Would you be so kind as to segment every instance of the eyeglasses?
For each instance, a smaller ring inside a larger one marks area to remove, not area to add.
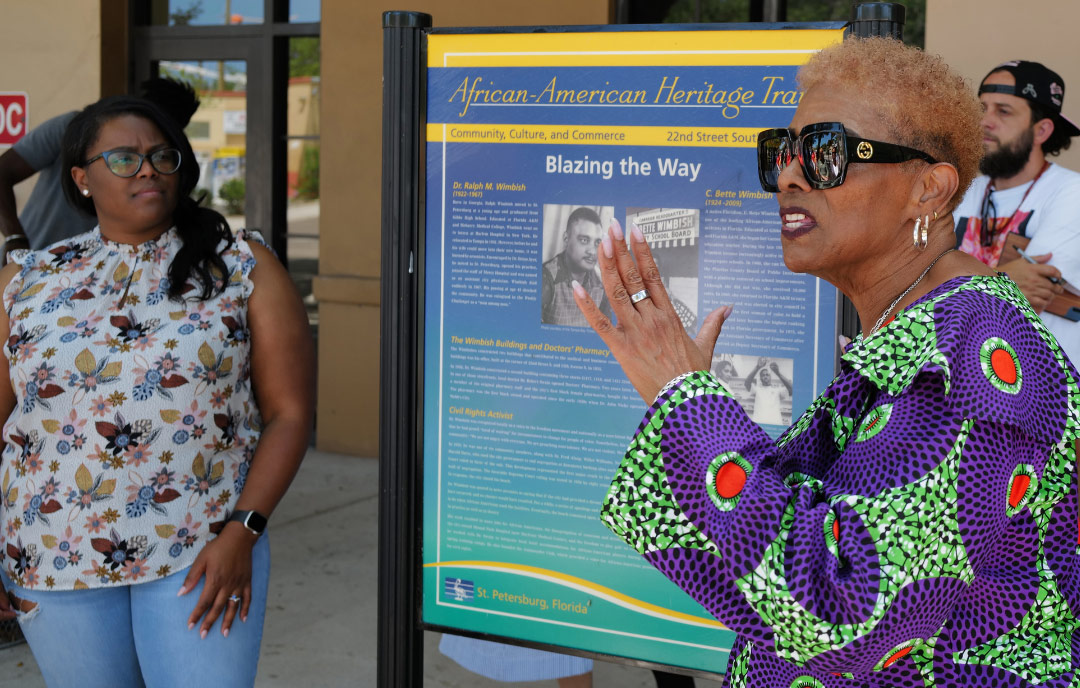
[[[91,158],[84,163],[84,168],[99,158],[104,159],[107,167],[114,175],[124,178],[134,177],[140,170],[145,159],[149,159],[151,165],[159,173],[169,175],[173,174],[179,169],[181,162],[181,152],[174,148],[164,148],[145,155],[131,151],[121,150],[115,150],[105,151]]]
[[[757,145],[758,172],[761,185],[765,191],[775,193],[779,191],[778,180],[781,172],[797,157],[806,179],[812,188],[822,190],[839,186],[844,182],[849,162],[868,163],[899,163],[918,158],[932,164],[937,161],[927,154],[909,147],[849,136],[841,122],[825,122],[807,125],[796,138],[791,130],[782,128],[765,130],[758,134]]]

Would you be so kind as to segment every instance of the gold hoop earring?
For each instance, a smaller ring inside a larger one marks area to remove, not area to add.
[[[913,233],[913,244],[914,248],[921,251],[926,248],[926,231],[923,227],[923,218],[917,217],[915,221]]]

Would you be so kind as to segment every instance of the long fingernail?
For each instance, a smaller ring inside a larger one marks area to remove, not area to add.
[[[193,622],[189,622],[188,627],[188,629],[189,631],[193,629],[195,625],[195,623]]]
[[[734,307],[734,305],[732,304],[728,304],[730,305],[726,306],[725,319],[730,316],[733,311]]]
[[[229,634],[229,630],[230,629],[226,628],[222,630],[223,637],[225,637],[227,638]]]
[[[605,256],[609,259],[613,257],[613,247],[610,235],[605,235],[602,240],[602,245]]]
[[[247,615],[241,615],[241,621],[245,623],[247,622]]]
[[[644,238],[642,233],[639,227],[634,223],[630,224],[631,231],[631,235],[634,241],[640,243],[644,242]]]
[[[621,226],[617,219],[613,218],[611,224],[611,231],[615,239],[620,241],[624,239],[623,231]]]
[[[177,597],[181,596],[185,594],[187,590],[186,586],[183,586],[178,590]]]
[[[202,629],[200,633],[201,640],[206,638],[208,633],[207,629]]]
[[[583,299],[586,295],[586,293],[582,286],[575,280],[572,280],[572,288],[576,296]]]

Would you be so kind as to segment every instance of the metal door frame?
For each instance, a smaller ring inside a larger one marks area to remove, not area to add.
[[[154,75],[154,64],[162,60],[245,60],[247,67],[247,115],[245,185],[246,190],[245,209],[247,227],[261,230],[283,263],[287,265],[286,216],[287,194],[286,164],[288,40],[293,37],[320,37],[320,22],[288,23],[288,0],[264,0],[264,23],[258,24],[211,26],[150,26],[149,3],[130,3],[131,56],[129,92],[136,92],[138,84]]]

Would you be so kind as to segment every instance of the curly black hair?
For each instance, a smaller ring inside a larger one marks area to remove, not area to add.
[[[139,89],[139,96],[148,100],[156,105],[173,118],[182,129],[187,126],[192,116],[198,109],[200,102],[197,94],[191,85],[174,79],[161,77],[154,77],[141,82]]]

